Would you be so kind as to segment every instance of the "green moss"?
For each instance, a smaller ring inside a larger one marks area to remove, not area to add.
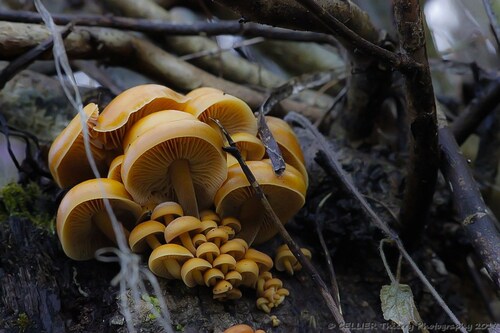
[[[154,296],[146,295],[148,294],[144,294],[141,297],[145,302],[149,303],[150,312],[148,313],[146,317],[146,321],[153,321],[157,318],[156,316],[156,312],[158,315],[161,311],[158,298]]]
[[[48,202],[48,200],[37,184],[33,183],[23,186],[17,183],[9,183],[0,190],[0,219],[3,220],[10,216],[30,219],[35,226],[48,230],[52,233],[54,232],[54,217],[46,211],[46,206],[43,202]]]
[[[175,330],[179,332],[183,332],[184,330],[184,326],[180,324],[178,324],[175,326]]]
[[[25,332],[30,325],[30,321],[28,315],[25,313],[23,312],[19,314],[17,319],[16,322],[16,323],[19,328],[20,333],[21,332]]]

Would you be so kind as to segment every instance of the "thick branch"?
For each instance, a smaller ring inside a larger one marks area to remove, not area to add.
[[[437,127],[435,100],[429,66],[426,52],[425,37],[422,14],[418,0],[395,0],[394,5],[395,14],[402,47],[407,54],[422,66],[406,73],[406,93],[408,105],[410,127],[412,136],[410,143],[410,157],[406,182],[403,205],[400,213],[400,217],[403,227],[401,235],[403,240],[407,242],[410,248],[415,246],[425,225],[435,188],[438,167]]]
[[[164,51],[146,40],[137,38],[120,31],[102,28],[81,28],[75,28],[65,41],[65,46],[70,59],[101,59],[128,66],[132,66],[146,74],[156,78],[177,89],[188,91],[203,86],[212,86],[243,99],[253,108],[259,107],[265,100],[264,95],[248,88],[216,77]],[[39,44],[50,36],[49,32],[44,26],[15,23],[0,22],[0,60],[10,60],[16,57]],[[312,118],[318,118],[321,114],[321,110],[292,101],[283,101],[282,106],[288,110],[298,110]],[[44,58],[52,58],[52,53],[45,53]]]

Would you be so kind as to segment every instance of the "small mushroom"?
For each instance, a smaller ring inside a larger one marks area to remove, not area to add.
[[[159,204],[154,208],[151,215],[151,219],[162,222],[167,225],[176,218],[184,215],[182,208],[178,203],[171,201],[167,201]]]
[[[286,244],[285,244],[277,248],[275,260],[276,268],[279,271],[286,271],[289,275],[293,275],[295,271],[297,271],[302,268],[296,257],[293,254]],[[311,252],[305,248],[300,248],[303,254],[310,259],[311,257]]]
[[[202,220],[201,223],[200,228],[196,231],[205,235],[210,231],[210,230],[215,229],[218,227],[217,222],[216,222],[212,220]]]
[[[225,280],[221,280],[214,286],[212,290],[215,299],[217,296],[218,295],[224,294],[233,289],[233,286],[229,282]]]
[[[86,153],[82,128],[82,124],[92,123],[97,117],[98,113],[98,108],[96,104],[90,103],[83,109],[84,119],[82,120],[80,113],[76,115],[66,128],[58,135],[51,145],[48,156],[48,162],[50,171],[57,185],[62,188],[69,188],[88,179],[96,178],[88,160]],[[98,170],[101,175],[107,174],[108,157],[105,151],[96,145],[90,144],[89,146]]]
[[[111,246],[117,242],[111,220],[105,207],[104,199],[108,199],[112,209],[126,237],[129,235],[129,231],[135,224],[142,211],[142,207],[135,203],[127,192],[122,184],[114,180],[104,178],[100,179],[91,179],[78,184],[68,191],[60,203],[57,214],[57,233],[64,251],[67,256],[75,260],[87,260],[93,258],[96,250],[105,247]]]
[[[207,242],[206,236],[203,234],[196,234],[192,237],[192,241],[194,245],[194,246],[196,249],[202,244]]]
[[[181,279],[181,265],[186,261],[194,257],[191,252],[182,246],[177,244],[164,244],[154,249],[149,258],[148,264],[149,268],[155,275],[169,279]]]
[[[228,169],[228,177],[215,196],[215,204],[218,214],[223,218],[230,216],[237,217],[243,228],[237,236],[244,239],[250,244],[254,242],[258,244],[266,241],[273,237],[277,232],[270,218],[243,172],[238,165],[234,165]],[[303,205],[305,201],[306,187],[303,176],[298,170],[289,165],[280,177],[275,174],[270,160],[261,161],[250,161],[246,163],[263,190],[272,208],[284,225]]]
[[[257,265],[254,261],[247,259],[242,259],[236,263],[235,269],[242,275],[242,279],[241,284],[249,287],[254,288],[258,278],[259,274],[259,269]]]
[[[254,330],[249,326],[245,324],[239,324],[232,326],[225,330],[224,333],[254,333]]]
[[[194,245],[191,237],[189,232],[195,232],[200,226],[201,222],[196,218],[192,216],[182,216],[175,219],[167,225],[164,231],[164,236],[167,243],[171,243],[174,239],[179,238],[184,247],[188,249],[193,255],[196,253],[196,249]]]
[[[182,265],[181,272],[181,277],[183,281],[187,286],[191,288],[197,285],[204,285],[203,272],[213,267],[209,262],[203,259],[199,258],[191,258]]]
[[[245,255],[246,251],[247,251],[245,247],[241,242],[237,241],[234,239],[231,240],[229,240],[224,244],[220,247],[220,249],[221,253],[225,253],[230,255],[237,260],[238,260],[242,259]]]
[[[117,155],[112,161],[109,167],[107,178],[122,182],[121,173],[121,166],[123,162],[124,155]]]
[[[142,253],[148,250],[149,247],[152,251],[163,244],[158,240],[158,237],[163,238],[165,227],[162,223],[155,221],[149,220],[136,225],[134,229],[130,232],[129,239],[129,245],[132,251],[136,253]]]
[[[220,222],[220,218],[219,215],[212,210],[211,209],[207,209],[205,210],[204,210],[199,213],[200,217],[200,219],[202,222],[206,220],[210,220],[215,222],[218,223]]]
[[[213,243],[211,242],[207,242],[202,244],[196,249],[196,257],[204,259],[210,263],[212,264],[215,258],[219,256],[220,252],[219,247]]]
[[[130,143],[124,158],[122,166],[122,178],[125,186],[136,202],[142,205],[150,203],[158,204],[165,201],[173,200],[179,203],[183,209],[185,215],[198,217],[199,212],[198,207],[203,209],[212,205],[214,195],[226,178],[227,174],[225,155],[222,150],[222,139],[220,134],[208,125],[197,120],[186,120],[176,120],[175,126],[168,122],[160,122],[154,127],[147,130]],[[157,118],[156,114],[152,114],[146,117]]]
[[[271,257],[270,257],[266,254],[253,248],[249,248],[246,252],[244,256],[247,259],[249,259],[257,263],[257,264],[259,268],[259,274],[261,274],[270,270],[273,266],[273,261]]]
[[[225,276],[224,279],[228,281],[235,287],[239,286],[243,278],[241,274],[238,271],[234,270],[233,271],[229,271]]]
[[[240,232],[241,228],[241,223],[236,218],[232,217],[224,217],[226,218],[222,219],[221,224],[222,226],[226,226],[232,228],[236,234],[237,233]]]
[[[207,240],[214,243],[219,247],[228,240],[229,236],[227,232],[223,229],[219,227],[218,227],[207,232],[206,236]]]
[[[236,260],[231,256],[227,254],[221,254],[216,258],[214,259],[213,264],[212,262],[213,267],[220,269],[223,274],[227,274],[229,270],[234,270],[236,266]]]
[[[214,286],[219,282],[219,281],[224,280],[225,277],[223,273],[217,268],[212,268],[208,270],[203,274],[205,284],[207,287]]]

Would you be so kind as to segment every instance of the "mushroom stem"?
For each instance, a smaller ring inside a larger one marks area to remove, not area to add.
[[[163,260],[163,263],[167,270],[171,275],[174,279],[181,279],[181,268],[180,264],[174,259],[168,258]]]
[[[284,260],[284,264],[283,262],[286,272],[291,275],[295,274],[294,273],[294,270],[290,261],[291,260]]]
[[[156,236],[153,234],[151,234],[146,237],[146,241],[152,250],[153,250],[162,245],[158,240]]]
[[[204,281],[202,273],[199,270],[195,269],[192,274],[193,279],[196,281],[197,285],[204,285]]]
[[[183,246],[187,249],[193,254],[197,253],[196,252],[196,249],[189,234],[190,233],[184,233],[179,236],[179,237]]]
[[[172,162],[169,167],[170,177],[173,186],[179,203],[187,216],[193,216],[199,218],[199,214],[196,196],[191,176],[189,161],[186,159],[179,159]]]
[[[111,219],[106,211],[102,211],[97,213],[92,217],[92,221],[105,236],[116,244],[117,242],[115,233],[113,228]],[[124,234],[125,238],[128,239],[130,232],[119,222],[121,229]]]

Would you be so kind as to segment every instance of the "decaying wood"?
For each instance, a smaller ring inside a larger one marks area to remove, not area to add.
[[[212,86],[244,100],[253,108],[260,106],[266,96],[253,90],[212,75],[166,52],[148,41],[117,30],[100,28],[90,28],[78,27],[64,40],[69,59],[102,59],[126,66],[134,66],[135,69],[160,80],[166,84],[180,90],[189,91],[202,86]],[[18,23],[0,22],[0,60],[10,60],[29,50],[50,36],[49,32],[44,26]],[[283,101],[282,105],[284,109],[298,111],[314,119],[322,114],[322,110],[292,101]],[[50,58],[53,54],[47,53],[44,58]]]

